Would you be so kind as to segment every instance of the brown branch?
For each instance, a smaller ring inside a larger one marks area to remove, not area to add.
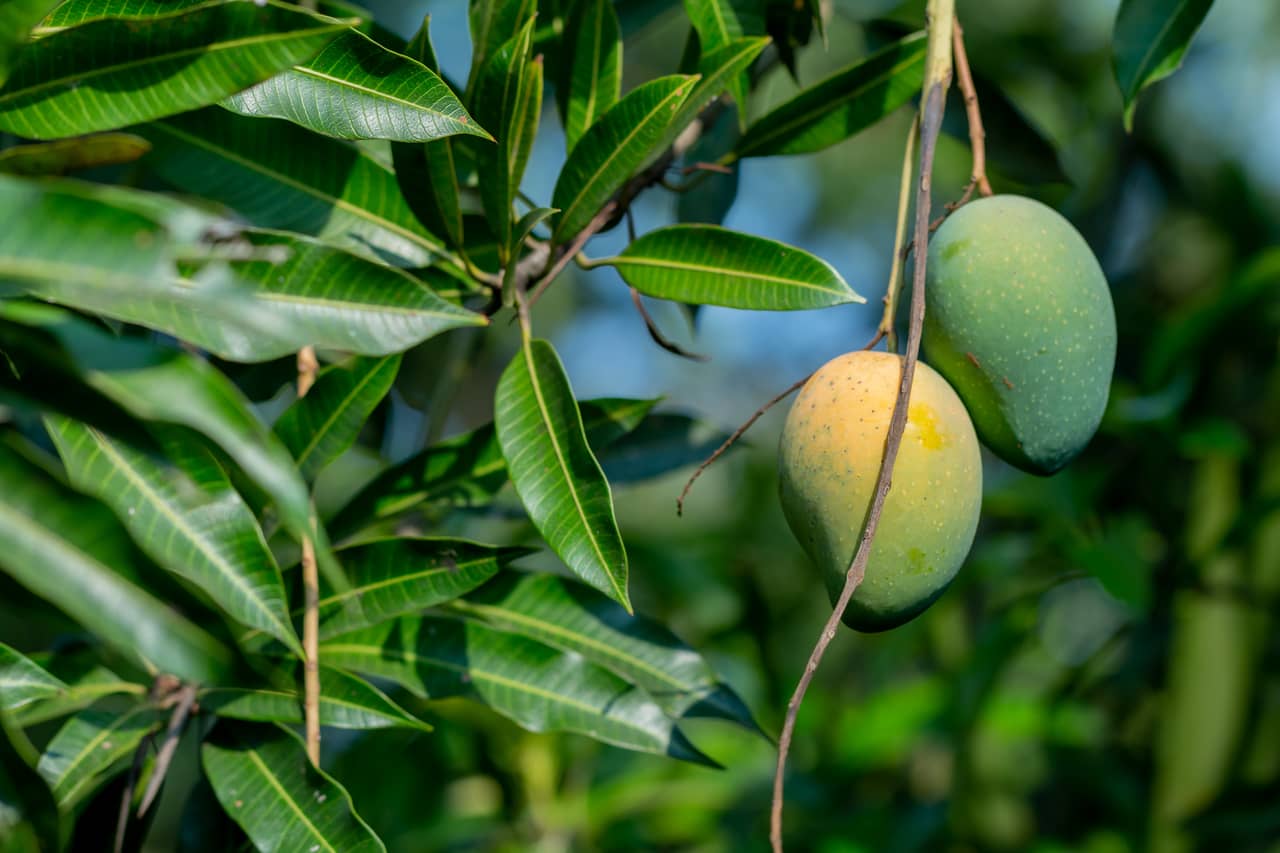
[[[157,755],[148,784],[137,811],[137,815],[140,819],[146,814],[159,792],[176,752],[181,735],[196,703],[197,691],[195,686],[189,684],[181,687],[177,692],[173,702],[173,708],[163,741]]]
[[[583,229],[568,245],[559,247],[555,252],[555,259],[530,292],[526,304],[526,308],[531,308],[544,291],[593,236],[601,230],[612,218],[618,209],[616,201],[610,201],[603,206]],[[521,284],[518,280],[515,288],[517,292],[523,290]]]
[[[304,700],[303,704],[306,753],[313,766],[320,766],[320,733],[319,710],[320,693],[319,670],[319,582],[314,544],[309,536],[302,539],[301,571],[304,594],[303,630]],[[304,398],[314,384],[318,370],[314,347],[307,346],[300,350],[297,357],[297,397]]]
[[[710,357],[704,354],[688,351],[664,336],[644,305],[638,291],[633,287],[630,289],[633,303],[640,315],[652,340],[661,348],[677,356],[698,362],[710,362]]]
[[[901,174],[894,242],[890,273],[883,302],[884,310],[877,332],[887,337],[887,351],[896,354],[898,349],[896,326],[896,312],[902,277],[902,269],[905,260],[903,249],[906,243],[906,233],[910,202],[914,164],[915,141],[919,131],[920,121],[918,111],[911,122],[905,146]]]
[[[964,195],[955,208],[967,202],[975,187],[982,196],[988,197],[994,194],[986,174],[985,134],[978,100],[963,39],[963,30],[958,19],[953,22],[953,49],[956,84],[963,94],[970,140],[972,157],[971,178]]]
[[[945,94],[950,74],[949,51],[935,44],[943,37],[936,35],[936,28],[950,25],[951,6],[948,2],[941,15],[929,22],[931,31],[929,65],[922,119],[919,182],[917,186],[914,244],[918,261],[914,269],[910,327],[899,387],[890,421],[875,489],[862,534],[839,597],[810,655],[803,673],[789,702],[780,739],[771,810],[770,842],[775,853],[783,853],[782,820],[786,761],[794,733],[797,716],[807,690],[829,645],[833,640],[850,600],[864,577],[872,545],[892,482],[892,474],[906,424],[925,311],[925,277],[933,160],[945,105]],[[935,12],[935,3],[930,2],[930,11]]]

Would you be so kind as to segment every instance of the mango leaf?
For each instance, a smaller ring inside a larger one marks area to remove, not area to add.
[[[20,53],[4,86],[0,90],[0,129],[28,138],[48,139],[113,129],[205,106],[315,55],[349,23],[316,15],[276,2],[252,3],[230,2],[208,4],[170,14],[132,20],[105,19],[54,32],[32,43]]]
[[[1122,0],[1117,14],[1113,36],[1113,60],[1115,75],[1124,101],[1124,120],[1126,129],[1131,131],[1138,95],[1147,87],[1169,76],[1179,68],[1190,43],[1213,4],[1213,0]]]
[[[535,525],[551,547],[577,576],[609,595],[630,610],[627,588],[627,556],[614,514],[609,486],[587,440],[579,410],[558,355],[547,341],[527,339],[500,378],[495,397],[495,428],[514,487]]]
[[[698,36],[702,52],[708,53],[716,50],[745,35],[757,35],[765,33],[765,23],[761,4],[744,0],[684,0],[685,10]],[[745,127],[748,94],[750,81],[743,68],[735,73],[727,86],[738,108],[740,125]]]
[[[916,33],[891,44],[862,61],[832,75],[804,90],[751,124],[736,147],[736,157],[800,154],[821,150],[849,138],[905,104],[919,91],[923,81],[926,42],[923,33]]]
[[[984,128],[988,138],[1001,140],[987,151],[987,172],[1000,193],[1002,185],[1012,182],[1015,186],[1038,187],[1053,184],[1070,184],[1071,180],[1064,170],[1054,143],[1038,125],[1020,109],[1000,87],[975,70],[973,74],[975,91],[980,103]],[[956,86],[948,92],[948,102],[941,131],[967,145],[969,139],[962,94]]]
[[[163,715],[148,705],[139,703],[124,711],[86,710],[69,719],[48,744],[36,769],[49,785],[60,807],[64,809],[71,807],[91,793],[104,774],[118,761],[132,754],[144,737],[161,725]]]
[[[717,97],[734,81],[742,78],[744,72],[769,43],[769,38],[743,38],[733,40],[701,56],[698,67],[700,79],[677,113],[677,117],[669,129],[662,148],[674,141],[676,136],[686,127]]]
[[[399,267],[426,267],[445,250],[440,240],[423,229],[399,192],[391,169],[350,144],[322,137],[284,121],[261,121],[213,108],[138,127],[132,131],[150,140],[154,150],[140,162],[177,189],[218,202],[237,210],[256,226],[302,232]]]
[[[335,728],[363,730],[402,727],[430,731],[431,727],[407,712],[374,686],[358,676],[322,665],[320,669],[320,688],[319,713],[321,725]],[[303,698],[298,693],[270,689],[214,688],[200,692],[199,700],[201,709],[221,717],[243,720],[303,724]]]
[[[0,5],[0,84],[4,83],[8,75],[13,58],[27,39],[29,33],[59,0],[8,0]]]
[[[311,482],[323,468],[352,446],[368,418],[390,389],[399,369],[401,358],[398,354],[379,358],[356,358],[342,364],[332,365],[322,370],[308,395],[290,405],[275,424],[274,431],[293,455],[301,474]]]
[[[42,853],[62,849],[57,803],[45,782],[35,770],[27,764],[14,746],[9,731],[10,722],[0,710],[0,813],[5,817],[0,822],[0,848],[8,853]]]
[[[64,0],[44,20],[38,32],[44,34],[54,30],[67,28],[102,19],[139,19],[166,15],[208,4],[211,0]],[[351,14],[342,17],[357,17]]]
[[[344,539],[371,523],[388,520],[425,504],[444,501],[463,506],[477,506],[489,502],[509,479],[493,424],[488,424],[473,431],[442,441],[383,472],[352,498],[328,524],[336,539]],[[579,405],[588,443],[597,450],[605,448],[621,436],[635,428],[658,400],[599,399],[582,401]]]
[[[421,142],[457,134],[468,134],[488,138],[488,134],[474,122],[450,89],[435,73],[418,62],[387,49],[355,30],[347,30],[332,41],[314,58],[229,97],[222,105],[242,115],[283,118],[322,134],[344,139],[387,139],[408,142]]]
[[[695,76],[673,75],[650,81],[631,91],[608,110],[586,131],[571,152],[556,182],[551,205],[561,211],[555,220],[553,240],[558,243],[567,242],[585,228],[598,212],[628,180],[653,157],[657,157],[679,130],[672,130],[681,106],[699,79]]]
[[[55,141],[14,146],[0,152],[0,173],[19,175],[61,175],[74,170],[122,164],[135,161],[150,150],[150,143],[136,135],[119,132],[110,132]]]
[[[354,810],[349,794],[337,782],[309,762],[301,739],[279,724],[222,720],[200,746],[203,769],[226,813],[242,827],[259,850],[320,851],[324,853],[385,853],[385,847]]]
[[[472,63],[469,90],[488,60],[503,45],[515,36],[536,15],[536,0],[469,0],[469,25],[472,47]]]
[[[289,610],[280,572],[255,517],[211,453],[201,445],[170,443],[170,451],[182,455],[182,468],[157,460],[84,424],[60,417],[49,417],[45,421],[74,485],[110,506],[138,544],[156,563],[196,584],[230,616],[245,625],[264,630],[301,656],[303,650],[289,620]]]
[[[72,493],[35,465],[8,449],[0,446],[0,482],[7,484],[0,496],[0,565],[13,579],[64,612],[123,653],[148,659],[161,669],[191,680],[213,681],[227,670],[230,658],[228,650],[195,625],[178,615],[165,603],[152,596],[127,575],[130,566],[140,558],[110,512],[93,500]]]
[[[621,255],[593,262],[614,266],[627,282],[645,295],[689,303],[759,310],[794,310],[824,307],[852,302],[865,302],[827,262],[800,249],[770,240],[710,225],[683,224],[665,227],[648,233],[630,243]]]
[[[137,696],[145,696],[149,689],[146,685],[125,681],[105,667],[85,655],[54,654],[45,664],[45,668],[67,685],[59,695],[24,706],[16,715],[17,722],[24,727],[28,727],[77,712],[106,696],[126,694]],[[67,664],[68,657],[71,661],[70,669]]]
[[[479,623],[432,617],[407,617],[333,639],[321,644],[321,658],[336,665],[394,681],[418,696],[435,699],[457,696],[472,697],[531,731],[568,731],[627,748],[715,766],[693,746],[661,709],[643,692],[577,654],[567,654],[528,637],[497,631]]]
[[[66,691],[67,685],[37,664],[8,645],[0,643],[0,712],[12,711],[40,700],[56,696]]]
[[[572,13],[566,16],[566,27],[561,42],[569,59],[564,64],[564,74],[557,87],[558,101],[564,128],[566,149],[571,151],[582,134],[610,107],[618,100],[621,91],[623,47],[618,19],[610,0],[579,0]]]
[[[534,141],[541,109],[542,67],[540,60],[530,60],[530,49],[534,22],[531,17],[520,31],[487,59],[476,80],[473,107],[480,122],[493,128],[498,137],[498,145],[474,147],[478,171],[483,177],[479,185],[485,216],[498,241],[500,262],[505,265],[512,250],[512,208]]]
[[[734,168],[725,173],[707,171],[697,177],[695,183],[676,196],[676,218],[681,223],[693,223],[722,224],[736,198],[740,179],[740,169]],[[703,132],[684,157],[686,163],[715,162],[730,153],[740,137],[737,124],[722,116]]]
[[[598,454],[601,465],[610,483],[618,485],[648,480],[698,463],[704,460],[728,438],[728,434],[684,415],[673,413],[659,413],[648,417],[632,432],[612,443]]]
[[[670,717],[705,716],[730,720],[759,731],[746,705],[729,687],[720,682],[703,658],[656,622],[630,615],[608,598],[571,580],[547,574],[505,572],[464,598],[445,605],[447,611],[506,632],[524,635],[569,653],[577,653],[648,692]]]

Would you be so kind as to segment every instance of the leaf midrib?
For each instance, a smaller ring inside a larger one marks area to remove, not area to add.
[[[296,815],[299,820],[307,829],[312,836],[320,841],[329,853],[338,853],[317,828],[308,818],[298,804],[279,783],[256,749],[247,749],[244,753],[258,770],[271,787],[275,789],[279,796]]]
[[[381,372],[386,363],[395,356],[385,356],[377,360],[378,364],[364,374],[337,405],[329,407],[328,415],[318,428],[311,431],[311,438],[298,455],[297,462],[299,469],[303,469],[307,460],[321,441],[328,433],[350,405]]]
[[[624,266],[629,265],[671,269],[745,278],[818,291],[823,293],[838,294],[843,293],[839,287],[830,288],[797,279],[792,279],[781,276],[722,267],[717,267],[658,258],[643,258],[624,255],[600,262],[616,266]]]

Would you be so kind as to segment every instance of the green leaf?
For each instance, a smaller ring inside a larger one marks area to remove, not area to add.
[[[144,697],[148,690],[147,686],[124,680],[85,654],[57,654],[44,661],[46,669],[63,681],[66,686],[59,695],[23,707],[16,715],[19,724],[28,727],[77,712],[106,696],[125,694]]]
[[[374,686],[357,676],[326,666],[321,666],[319,712],[321,725],[335,728],[363,730],[402,727],[430,731],[431,727],[407,712]],[[199,700],[201,709],[221,717],[252,721],[303,724],[303,698],[297,693],[271,689],[214,688],[200,692]]]
[[[352,446],[370,415],[390,390],[400,366],[401,356],[394,355],[377,358],[355,358],[343,364],[332,365],[322,370],[308,395],[295,401],[281,416],[273,429],[293,456],[302,475],[312,482],[322,469]]]
[[[618,19],[610,0],[581,0],[566,17],[566,27],[561,43],[568,57],[564,65],[564,78],[557,87],[567,150],[571,151],[582,134],[610,107],[619,99],[621,90],[623,47]]]
[[[42,19],[49,10],[56,4],[57,0],[5,0],[0,6],[0,84],[4,83],[10,70],[14,57],[26,42],[29,33]]]
[[[140,162],[177,189],[218,202],[237,210],[256,226],[302,232],[397,266],[426,267],[444,250],[440,240],[422,228],[397,188],[393,171],[351,144],[322,137],[287,122],[256,120],[213,108],[134,128],[135,132],[151,141],[154,150]]]
[[[145,139],[129,133],[111,132],[54,141],[14,146],[0,152],[0,173],[37,176],[64,174],[71,171],[133,162],[148,152],[151,146]]]
[[[334,39],[314,58],[229,97],[222,105],[242,115],[283,118],[322,134],[344,139],[387,139],[408,142],[421,142],[457,134],[466,134],[489,138],[488,134],[474,122],[450,89],[436,74],[421,63],[386,49],[355,30],[347,30]]]
[[[1122,0],[1117,14],[1113,36],[1113,61],[1116,78],[1123,97],[1125,128],[1131,131],[1138,97],[1145,88],[1169,76],[1179,68],[1190,43],[1213,4],[1213,0]]]
[[[680,109],[663,147],[671,142],[686,127],[717,97],[736,80],[743,79],[744,72],[769,43],[769,38],[745,38],[734,40],[703,54],[699,62],[700,79]],[[740,119],[745,115],[739,110]]]
[[[321,638],[329,637],[376,624],[449,601],[473,589],[493,577],[501,567],[531,552],[526,548],[491,546],[460,539],[400,537],[362,544],[341,550],[342,559],[351,583],[350,589],[342,592],[327,591],[319,602]]]
[[[253,513],[238,494],[213,455],[203,445],[170,443],[169,451],[182,457],[182,468],[159,461],[86,425],[60,417],[49,417],[45,422],[64,462],[73,485],[110,506],[138,544],[156,563],[196,584],[230,616],[245,625],[266,631],[301,656],[303,650],[289,620],[289,610],[279,569]]]
[[[13,744],[13,740],[22,736],[12,729],[12,721],[0,710],[0,815],[0,849],[8,853],[44,853],[61,849],[61,842],[57,804],[43,779],[23,758]]]
[[[497,146],[481,145],[475,148],[477,167],[482,177],[479,188],[486,218],[498,240],[501,263],[505,265],[514,248],[512,244],[512,208],[535,138],[541,109],[542,67],[540,59],[530,61],[530,49],[534,22],[531,17],[520,31],[487,59],[476,81],[473,105],[478,121],[494,129],[498,137]]]
[[[832,75],[804,90],[753,123],[745,132],[736,150],[736,157],[800,154],[821,150],[853,136],[908,102],[920,89],[923,82],[926,41],[922,33],[916,33],[884,48],[862,61]]]
[[[746,0],[684,0],[685,10],[697,34],[703,52],[708,53],[719,49],[742,36],[764,34],[765,26],[761,4]],[[747,108],[747,97],[750,82],[744,68],[734,74],[727,86],[738,107],[739,120],[744,126]]]
[[[648,417],[632,432],[613,443],[599,453],[600,464],[610,482],[618,485],[648,480],[703,461],[728,438],[728,434],[684,415],[669,413],[659,413]]]
[[[731,689],[719,681],[703,658],[656,622],[630,615],[603,595],[567,579],[545,574],[505,572],[473,593],[446,606],[448,611],[486,624],[498,630],[525,635],[566,652],[579,654],[648,692],[672,717],[707,716],[727,719],[758,730],[744,703]]]
[[[679,222],[721,225],[737,196],[741,169],[733,168],[726,173],[707,171],[697,177],[695,183],[676,197],[676,217]],[[740,137],[736,123],[722,116],[703,132],[684,157],[686,163],[713,163],[731,152]]]
[[[0,712],[12,711],[37,701],[57,696],[67,690],[66,684],[8,645],[0,643]]]
[[[469,25],[472,47],[472,60],[471,83],[475,82],[479,72],[488,60],[503,45],[515,36],[536,15],[536,0],[469,0]]]
[[[67,810],[93,791],[103,774],[118,761],[132,754],[144,737],[160,726],[163,716],[146,704],[139,703],[122,712],[91,709],[81,712],[67,721],[49,743],[40,760],[37,770],[49,785],[60,807]]]
[[[100,20],[54,32],[32,43],[19,54],[6,84],[0,90],[0,129],[28,138],[47,139],[113,129],[205,106],[313,56],[348,24],[274,2],[252,3],[226,2],[135,20]]]
[[[227,668],[230,656],[226,648],[126,576],[134,553],[127,535],[107,510],[98,503],[70,492],[39,468],[0,445],[0,481],[6,485],[0,493],[0,566],[16,581],[40,596],[128,656],[138,655],[155,663],[160,669],[196,681],[216,680]]]
[[[552,205],[561,211],[555,222],[553,238],[556,243],[567,242],[584,229],[600,210],[629,179],[652,158],[660,154],[679,129],[672,130],[681,106],[699,79],[695,76],[673,75],[650,81],[631,91],[608,110],[583,135],[571,152],[556,182]]]
[[[209,4],[211,0],[63,0],[42,23],[39,32],[45,33],[103,19],[141,19],[172,14],[195,7]]]
[[[429,617],[408,617],[339,637],[321,645],[321,657],[330,663],[394,681],[416,695],[434,699],[458,696],[472,697],[531,731],[569,731],[626,748],[709,764],[710,760],[697,751],[648,695],[579,655],[566,653],[527,637],[494,630],[477,622]]]
[[[665,227],[648,233],[630,243],[621,255],[593,262],[614,266],[629,284],[648,296],[696,304],[707,304],[754,310],[795,310],[825,307],[852,302],[865,302],[826,261],[799,249],[771,240],[710,225],[684,224]]]
[[[344,539],[371,523],[388,520],[425,504],[442,501],[462,506],[477,506],[489,502],[508,481],[507,467],[492,423],[471,432],[447,439],[386,470],[362,489],[328,524],[336,539]],[[580,410],[589,445],[599,450],[635,428],[658,400],[601,399],[580,402]]]
[[[605,592],[630,610],[627,588],[627,556],[614,514],[609,486],[587,440],[578,406],[558,356],[550,344],[541,340],[526,340],[499,380],[495,398],[495,428],[514,487],[539,532],[570,569],[588,583]]]
[[[319,851],[325,853],[384,853],[385,846],[355,812],[349,795],[335,780],[309,763],[301,740],[285,728],[271,723],[230,722],[221,720],[201,746],[202,766],[224,810],[244,829],[259,850],[290,851]]]

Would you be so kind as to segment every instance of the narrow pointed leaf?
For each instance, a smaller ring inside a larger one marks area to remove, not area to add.
[[[531,638],[494,630],[479,623],[432,617],[407,617],[373,628],[337,637],[321,645],[321,657],[335,665],[392,680],[416,695],[433,699],[460,696],[474,698],[531,731],[568,731],[627,748],[703,763],[711,762],[693,746],[647,694],[577,654],[567,654]]]
[[[123,680],[117,675],[101,665],[94,665],[86,669],[64,672],[53,665],[59,663],[59,656],[55,656],[49,666],[55,675],[62,678],[66,686],[59,695],[24,706],[16,715],[19,724],[28,727],[77,712],[107,696],[127,694],[137,696],[145,696],[148,689],[145,685]]]
[[[254,120],[215,107],[133,129],[152,143],[153,151],[140,162],[177,189],[225,204],[241,213],[256,226],[301,232],[398,266],[426,267],[444,250],[441,241],[421,227],[399,191],[392,170],[348,143],[321,137],[288,122]]]
[[[746,35],[759,35],[765,32],[763,5],[747,0],[684,0],[685,10],[697,34],[703,52],[708,53],[722,48],[729,43]],[[735,73],[725,84],[738,107],[740,126],[745,126],[750,81],[744,68]]]
[[[580,0],[572,14],[568,16],[562,42],[568,58],[563,79],[559,87],[559,103],[564,125],[566,149],[571,151],[580,137],[620,96],[621,88],[623,47],[618,19],[610,0]]]
[[[348,24],[274,2],[253,3],[229,2],[204,5],[170,14],[134,20],[100,20],[51,33],[28,46],[18,56],[8,80],[0,90],[0,129],[28,138],[47,139],[112,129],[205,106],[313,56]]]
[[[582,230],[623,185],[644,165],[663,150],[678,131],[671,131],[682,104],[697,82],[697,76],[671,75],[645,83],[630,92],[610,108],[584,134],[574,147],[557,180],[551,205],[561,211],[555,222],[553,239],[559,243],[567,242]]]
[[[648,233],[629,244],[621,255],[598,262],[614,266],[628,283],[648,296],[696,304],[707,304],[755,310],[793,310],[817,308],[852,302],[865,302],[827,262],[800,249],[771,240],[710,225],[683,224],[665,227]]]
[[[407,712],[378,689],[360,677],[326,666],[321,666],[319,712],[321,725],[334,728],[363,730],[402,727],[430,731],[431,727]],[[215,688],[201,692],[199,699],[201,709],[221,717],[243,720],[295,724],[303,724],[303,697],[295,692],[263,689]]]
[[[161,714],[147,705],[139,703],[127,710],[119,712],[92,709],[84,711],[69,719],[48,744],[36,769],[49,785],[60,807],[65,809],[74,805],[93,791],[103,774],[117,762],[131,755],[145,736],[160,726],[163,718]]]
[[[1122,0],[1117,15],[1113,37],[1113,58],[1115,73],[1123,98],[1125,127],[1131,130],[1138,97],[1142,90],[1175,72],[1180,66],[1190,43],[1213,4],[1213,0]]]
[[[110,132],[56,141],[15,146],[0,152],[0,173],[37,176],[62,175],[75,170],[134,162],[150,150],[150,145],[145,139],[129,133]]]
[[[182,448],[184,469],[160,461],[83,424],[59,416],[45,420],[74,485],[110,506],[141,548],[161,566],[191,581],[209,595],[225,612],[244,625],[264,630],[300,655],[303,651],[291,623],[280,571],[253,514],[232,485],[214,457],[202,446]]]
[[[752,729],[759,730],[743,702],[729,687],[720,682],[704,659],[659,624],[629,614],[608,598],[571,580],[547,574],[505,572],[465,598],[450,603],[446,609],[465,618],[478,620],[498,630],[525,635],[567,652],[580,654],[648,692],[670,716],[711,716],[731,720]]]
[[[288,851],[315,851],[319,853],[383,853],[385,846],[355,812],[349,794],[327,774],[311,765],[300,738],[281,726],[270,723],[233,722],[221,720],[201,746],[202,767],[224,810],[249,836],[259,850]]]
[[[357,358],[345,363],[325,367],[307,396],[295,401],[281,416],[273,429],[292,454],[303,477],[310,481],[327,465],[352,446],[368,418],[390,389],[398,371],[401,359],[398,354],[379,358]]]
[[[163,670],[199,682],[216,679],[228,666],[230,654],[221,644],[140,587],[128,574],[132,550],[127,535],[101,504],[71,492],[12,451],[0,447],[0,482],[7,484],[0,494],[0,569],[126,655],[141,655]]]
[[[526,340],[499,380],[495,398],[495,423],[497,436],[515,489],[540,534],[574,573],[630,609],[627,587],[627,557],[614,514],[609,486],[587,440],[578,406],[560,360],[550,344],[541,340]]]
[[[68,685],[8,645],[0,643],[0,712],[15,710],[37,701],[57,696],[65,692]]]
[[[40,32],[45,33],[103,19],[140,19],[166,15],[208,4],[212,0],[63,0],[42,23]]]
[[[745,132],[736,150],[737,157],[799,154],[821,150],[849,138],[905,104],[919,91],[923,82],[926,41],[923,34],[913,34],[880,50],[864,60],[813,85],[752,123]]]
[[[60,850],[61,837],[57,804],[47,785],[37,772],[25,762],[13,745],[8,729],[11,721],[0,716],[0,773],[0,812],[4,817],[0,821],[0,848],[9,853],[38,853]]]
[[[491,56],[504,44],[517,34],[536,14],[536,0],[469,0],[469,24],[472,46],[472,81]]]
[[[422,64],[385,48],[355,30],[347,30],[332,41],[315,57],[224,100],[225,107],[247,116],[283,118],[320,133],[343,139],[387,139],[408,142],[421,142],[457,134],[488,136],[468,115],[465,108],[443,81]]]
[[[603,470],[611,483],[617,485],[645,481],[696,464],[706,459],[729,438],[727,433],[684,415],[671,413],[659,413],[648,417],[637,429],[604,448],[598,455]]]
[[[699,62],[700,79],[678,112],[667,145],[704,110],[714,99],[722,94],[734,81],[742,79],[745,72],[769,43],[770,39],[761,37],[735,39],[703,54]]]
[[[344,539],[370,523],[389,520],[414,508],[437,502],[447,502],[461,506],[476,506],[489,502],[509,479],[493,424],[488,424],[471,432],[447,439],[386,470],[361,490],[329,523],[335,538]],[[579,405],[588,442],[597,452],[635,428],[658,400],[602,399],[582,401]]]

